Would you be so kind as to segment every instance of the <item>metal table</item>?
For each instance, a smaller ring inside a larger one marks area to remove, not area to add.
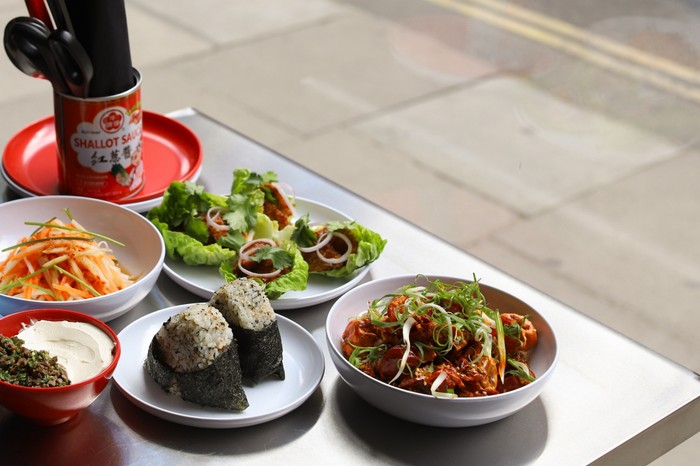
[[[320,387],[300,408],[272,422],[238,429],[204,429],[175,424],[150,415],[129,402],[112,383],[89,409],[64,425],[47,428],[34,427],[0,407],[0,464],[93,464],[106,465],[207,464],[509,464],[643,464],[651,461],[700,431],[700,376],[690,371],[454,247],[190,108],[170,115],[190,127],[202,141],[206,160],[199,182],[215,193],[228,191],[235,167],[247,167],[258,172],[273,170],[301,196],[335,206],[389,240],[383,255],[373,266],[366,280],[401,274],[438,274],[471,277],[473,272],[484,283],[499,287],[529,303],[549,319],[558,335],[561,359],[552,380],[538,399],[511,417],[488,425],[458,429],[429,428],[392,418],[368,405],[340,380],[329,358],[324,335],[325,316],[332,302],[300,309],[279,312],[309,330],[326,357],[326,369]],[[150,295],[129,313],[109,323],[118,332],[134,320],[153,311],[174,305],[202,301],[162,275]],[[3,202],[16,196],[0,181]]]

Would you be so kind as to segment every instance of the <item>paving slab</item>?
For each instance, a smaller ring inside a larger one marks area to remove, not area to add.
[[[145,109],[165,114],[183,108],[192,107],[245,135],[271,148],[275,148],[282,142],[298,139],[294,133],[255,109],[246,106],[228,96],[224,95],[202,83],[180,73],[171,66],[153,66],[144,68],[144,80],[142,90],[142,101]]]
[[[538,90],[523,79],[499,78],[468,86],[364,122],[357,126],[358,130],[384,144],[397,147],[418,162],[430,166],[455,182],[468,186],[495,201],[527,216],[556,206],[588,191],[604,185],[645,165],[672,156],[675,147],[672,143],[598,114],[587,113]],[[578,126],[569,131],[565,128],[551,128],[549,132],[569,139],[566,144],[556,144],[541,135],[528,123],[534,109],[554,123],[562,122],[561,116],[574,112],[595,126],[581,134]]]
[[[280,149],[281,153],[419,226],[456,245],[462,247],[477,239],[495,232],[514,221],[513,213],[482,197],[444,179],[441,173],[430,170],[414,162],[404,154],[389,147],[382,146],[350,130],[339,130],[309,139],[282,145]]]
[[[197,35],[218,45],[249,40],[254,38],[282,32],[326,19],[331,16],[346,11],[345,7],[338,3],[330,0],[257,0],[253,2],[245,0],[228,0],[224,2],[217,0],[200,0],[194,3],[190,0],[169,0],[165,2],[155,2],[147,0],[132,0],[128,2],[149,11],[170,22],[173,26]]]
[[[472,63],[473,76],[467,77],[461,76],[448,79],[427,75],[404,63],[395,56],[389,36],[392,23],[349,13],[331,21],[250,43],[245,46],[228,48],[202,58],[180,64],[178,69],[195,80],[200,80],[213,89],[292,127],[299,133],[307,134],[347,122],[442,90],[449,86],[487,73],[489,69],[480,63]]]
[[[202,55],[216,46],[213,41],[204,39],[200,36],[165,19],[157,13],[141,7],[133,2],[128,2],[126,6],[130,46],[133,65],[139,69],[157,64],[170,62],[176,60],[185,58],[192,55]]]

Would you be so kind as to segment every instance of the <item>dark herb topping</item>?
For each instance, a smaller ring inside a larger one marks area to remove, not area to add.
[[[69,385],[70,381],[67,376],[65,368],[59,364],[56,357],[51,355],[46,351],[29,350],[23,346],[24,341],[17,337],[8,337],[0,335],[0,380],[20,386],[45,388]]]

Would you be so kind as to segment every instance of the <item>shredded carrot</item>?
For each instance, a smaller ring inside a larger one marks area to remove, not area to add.
[[[44,223],[26,222],[40,227],[30,236],[22,238],[21,242],[1,252],[10,251],[8,256],[0,262],[0,293],[34,300],[49,301],[64,301],[85,299],[111,293],[127,287],[135,280],[122,270],[107,242],[110,238],[86,230],[68,213],[70,218],[67,224],[55,218]]]

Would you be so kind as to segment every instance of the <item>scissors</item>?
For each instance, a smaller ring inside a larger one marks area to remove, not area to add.
[[[4,45],[8,56],[15,66],[26,74],[35,77],[45,78],[51,82],[57,92],[84,98],[88,96],[89,87],[94,71],[92,63],[86,51],[74,36],[66,30],[58,29],[52,31],[41,21],[33,17],[18,17],[10,21],[5,28],[4,39]]]

